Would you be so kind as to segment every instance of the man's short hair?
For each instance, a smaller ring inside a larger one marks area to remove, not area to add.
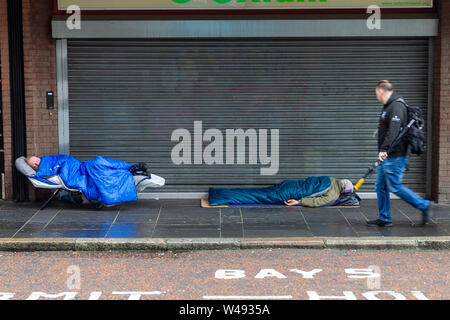
[[[377,83],[376,88],[391,92],[394,89],[392,83],[388,80],[382,80]]]

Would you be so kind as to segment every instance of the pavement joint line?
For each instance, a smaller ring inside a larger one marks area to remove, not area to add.
[[[40,212],[42,211],[39,209],[22,225],[13,235],[12,238],[16,236],[26,225],[28,225],[31,220]],[[58,211],[58,212],[62,210],[61,209],[59,210]]]
[[[150,251],[185,250],[215,250],[238,249],[298,248],[309,249],[419,249],[450,250],[450,237],[446,236],[438,237],[428,237],[392,237],[388,238],[378,237],[345,238],[341,237],[320,237],[302,238],[13,238],[0,238],[0,251],[101,251],[116,250],[121,251],[146,250]]]
[[[121,207],[119,207],[118,211],[114,219],[110,225],[107,232],[106,231],[105,237],[107,236],[113,227],[113,226],[117,220],[118,216],[119,217],[121,209]]]

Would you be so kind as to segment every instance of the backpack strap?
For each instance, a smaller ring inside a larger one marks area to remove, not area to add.
[[[409,107],[409,106],[406,101],[402,98],[398,98],[398,99],[394,100],[401,103],[407,108]],[[407,155],[408,159],[411,152],[411,147],[408,143],[407,148]],[[409,171],[409,162],[407,162],[405,169],[405,171]],[[409,129],[409,125],[407,130],[406,128],[405,134],[408,129]]]
[[[407,107],[409,106],[406,101],[402,98],[397,98],[399,99],[394,100],[403,104]]]

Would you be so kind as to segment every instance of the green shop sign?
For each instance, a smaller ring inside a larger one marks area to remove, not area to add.
[[[69,6],[75,5],[84,10],[161,10],[194,9],[198,10],[219,9],[351,9],[368,8],[369,6],[376,5],[382,8],[433,8],[433,0],[412,0],[408,1],[404,0],[309,0],[117,0],[113,1],[109,0],[58,0],[58,9],[66,11]]]

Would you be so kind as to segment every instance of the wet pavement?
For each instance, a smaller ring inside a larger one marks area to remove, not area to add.
[[[421,212],[401,200],[392,200],[391,209],[393,220],[393,227],[368,227],[365,220],[377,219],[377,200],[362,200],[360,208],[315,208],[293,207],[269,208],[202,208],[199,200],[141,200],[98,210],[89,205],[78,205],[56,200],[43,210],[39,210],[41,203],[17,203],[4,201],[0,202],[0,238],[10,238],[14,239],[25,238],[250,238],[335,237],[446,237],[450,236],[450,205],[437,205],[433,220],[424,227],[418,225],[421,221]]]

